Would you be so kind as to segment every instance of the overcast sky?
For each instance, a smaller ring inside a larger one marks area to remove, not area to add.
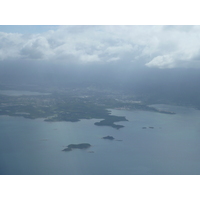
[[[31,62],[35,60],[48,62],[50,63],[58,61],[67,66],[68,64],[83,65],[93,65],[97,64],[110,66],[110,64],[125,63],[134,68],[138,63],[142,66],[153,68],[165,68],[188,67],[199,67],[200,51],[200,26],[115,26],[76,26],[0,26],[0,61],[13,60],[16,62],[22,60],[27,60]]]

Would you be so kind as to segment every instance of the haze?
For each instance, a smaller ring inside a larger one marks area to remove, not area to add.
[[[170,101],[197,106],[200,98],[198,89],[200,69],[199,70],[200,46],[199,41],[200,26],[79,26],[0,26],[0,84],[31,85],[29,84],[65,87],[71,85],[85,87],[91,86],[104,88],[117,89],[137,95],[145,95],[150,99],[154,98],[152,103]]]

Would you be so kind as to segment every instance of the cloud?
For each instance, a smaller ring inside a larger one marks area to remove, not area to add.
[[[107,53],[109,54],[107,55],[115,55],[124,54],[124,53],[132,51],[133,49],[132,45],[128,44],[124,44],[120,45],[114,46],[110,46],[104,51]]]
[[[8,59],[12,58],[16,58],[20,57],[19,54],[19,47],[21,43],[23,43],[22,35],[20,34],[16,34],[0,32],[0,60]]]
[[[179,67],[179,62],[188,62],[188,68],[193,61],[199,62],[200,52],[200,26],[61,26],[56,29],[36,34],[20,34],[0,32],[0,60],[18,59],[31,60],[60,61],[64,63],[85,64],[97,63],[104,64],[109,62],[122,63],[123,61],[134,67],[133,60],[137,60],[144,66],[150,67],[167,68]]]
[[[84,54],[86,55],[81,55],[80,57],[81,61],[86,62],[96,62],[100,60],[98,56],[99,55],[92,55]]]
[[[110,58],[107,62],[111,62],[115,61],[115,62],[121,59],[118,57],[114,57]]]
[[[174,60],[172,56],[168,55],[164,55],[162,56],[158,56],[154,58],[150,62],[146,64],[146,66],[151,67],[156,66],[160,68],[173,68],[173,66]]]

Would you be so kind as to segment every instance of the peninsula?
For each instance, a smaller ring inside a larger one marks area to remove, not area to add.
[[[125,117],[113,116],[109,115],[111,116],[106,117],[105,119],[99,122],[96,122],[95,125],[100,126],[110,126],[114,128],[119,129],[125,127],[122,125],[117,125],[113,123],[115,122],[124,121],[128,121]]]
[[[30,119],[43,118],[47,122],[67,121],[72,122],[77,122],[83,119],[99,119],[100,121],[95,123],[96,126],[109,126],[113,128],[118,129],[125,127],[119,124],[115,124],[115,122],[128,121],[124,116],[119,116],[111,115],[111,111],[108,110],[111,109],[141,110],[147,111],[156,112],[166,114],[174,114],[173,112],[169,112],[163,111],[157,109],[141,103],[137,101],[133,101],[131,96],[123,96],[120,94],[109,91],[110,92],[96,90],[86,89],[79,89],[70,88],[62,90],[54,89],[43,90],[44,96],[40,90],[40,95],[36,95],[35,92],[31,95],[10,96],[1,94],[0,97],[0,115],[19,116]]]

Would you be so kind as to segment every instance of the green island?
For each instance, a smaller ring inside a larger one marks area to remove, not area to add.
[[[79,144],[71,144],[67,146],[68,147],[62,150],[63,151],[72,151],[74,149],[86,149],[92,146],[88,143],[81,143]]]
[[[34,91],[35,92],[42,92],[46,94],[42,95],[24,95],[16,96],[0,95],[0,115],[19,116],[26,118],[32,119],[43,118],[47,122],[56,122],[60,121],[77,122],[83,119],[99,119],[99,122],[93,123],[97,126],[109,126],[116,129],[119,129],[125,126],[113,123],[123,121],[129,121],[123,116],[119,116],[111,115],[111,111],[108,109],[131,110],[141,110],[146,111],[157,112],[165,114],[174,114],[173,112],[163,111],[157,109],[149,106],[139,101],[135,101],[134,97],[126,95],[112,91],[106,91],[98,90],[91,88],[68,88],[66,89],[46,89]]]

